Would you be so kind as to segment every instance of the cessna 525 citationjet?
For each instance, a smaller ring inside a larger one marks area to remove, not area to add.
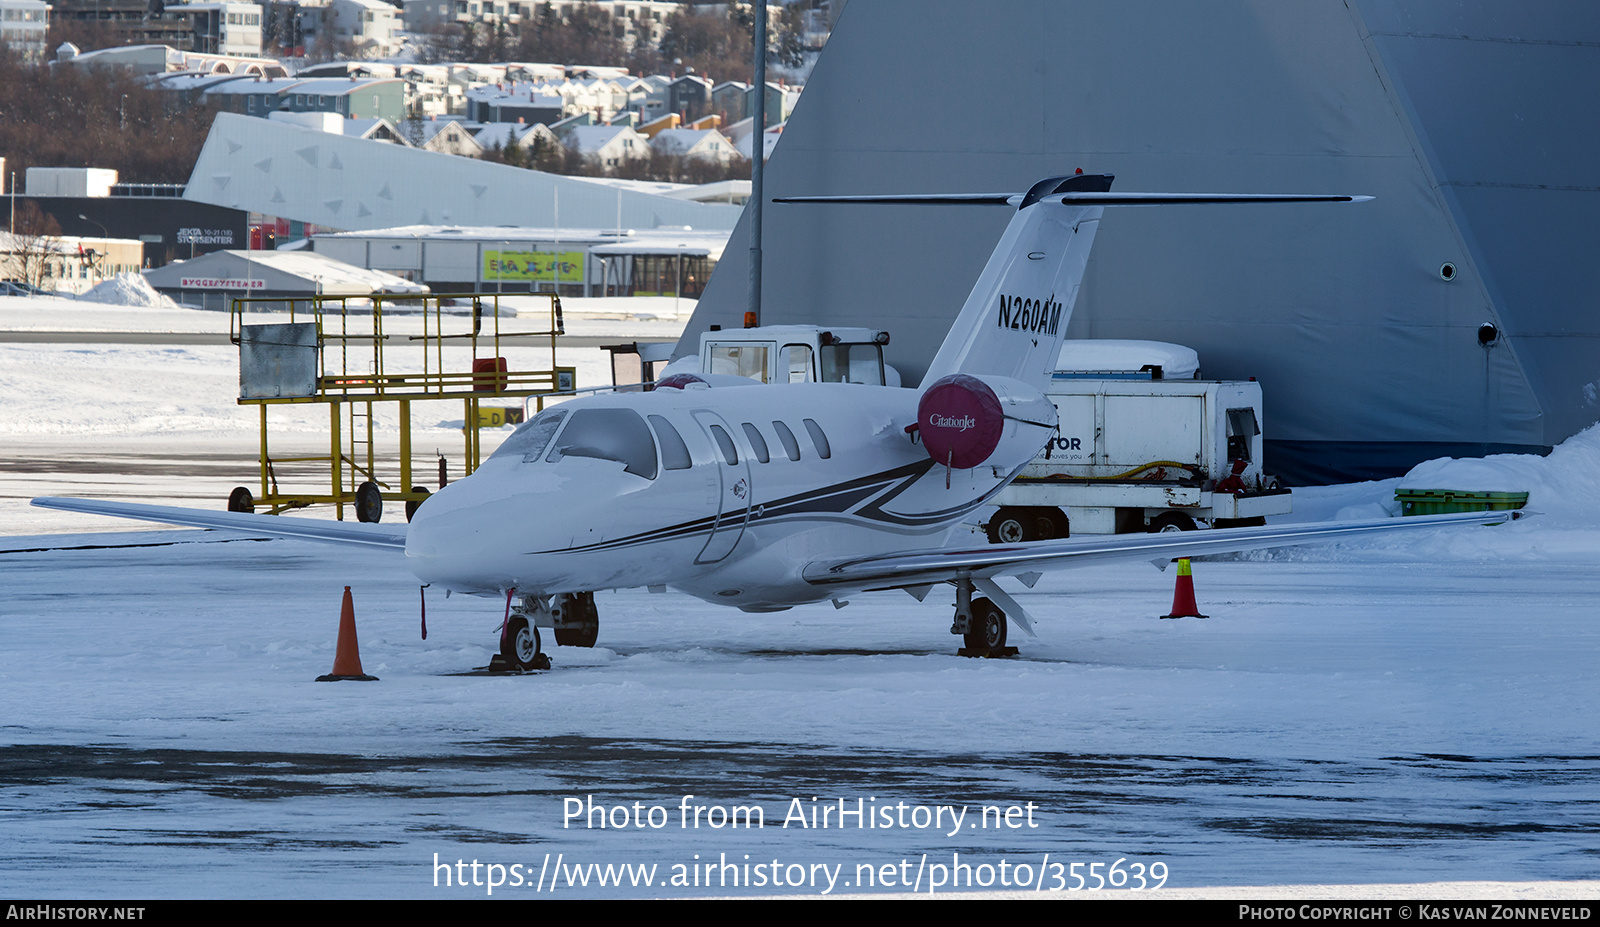
[[[322,541],[393,548],[421,581],[456,592],[505,598],[508,616],[501,633],[501,651],[516,667],[545,666],[538,628],[554,628],[558,643],[592,646],[598,627],[593,592],[626,587],[670,588],[714,603],[762,613],[877,590],[904,590],[922,600],[935,585],[952,584],[955,594],[953,633],[964,635],[969,652],[990,652],[1006,643],[1008,620],[1032,634],[1032,618],[995,580],[1012,575],[1031,585],[1043,570],[1122,560],[1148,560],[1309,543],[1451,523],[1504,521],[1509,512],[1140,535],[1082,537],[998,546],[947,546],[954,532],[1034,458],[1056,426],[1056,410],[1043,394],[1062,342],[1104,207],[1141,205],[1354,202],[1367,197],[1305,195],[1111,194],[1111,175],[1078,175],[1043,179],[1021,194],[779,198],[780,203],[970,204],[1012,208],[1015,212],[918,389],[816,382],[764,385],[742,377],[689,374],[666,378],[654,391],[579,397],[548,409],[519,427],[476,472],[430,497],[406,527],[56,498],[34,499],[34,504],[97,514]]]

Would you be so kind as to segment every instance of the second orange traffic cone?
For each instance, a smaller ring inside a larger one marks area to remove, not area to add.
[[[1186,617],[1204,618],[1208,616],[1199,613],[1194,590],[1190,560],[1189,558],[1179,558],[1178,563],[1174,599],[1170,614],[1160,617],[1170,619]]]
[[[317,681],[342,681],[346,680],[369,681],[377,681],[377,677],[364,674],[361,664],[354,615],[351,588],[346,586],[344,592],[334,667],[330,674],[317,677]]]

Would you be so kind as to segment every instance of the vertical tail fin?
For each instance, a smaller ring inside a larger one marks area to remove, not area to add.
[[[1055,177],[1039,181],[1021,199],[1016,211],[924,377],[925,384],[955,373],[994,375],[1016,379],[1042,390],[1049,382],[1084,274],[1103,207],[1043,199],[1052,194],[1075,192],[1108,193],[1114,176],[1108,174]]]

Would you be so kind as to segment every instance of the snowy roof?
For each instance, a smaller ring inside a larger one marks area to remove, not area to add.
[[[665,151],[690,152],[703,147],[716,147],[716,142],[720,142],[725,146],[729,145],[727,139],[714,129],[693,129],[676,128],[660,130],[652,138],[651,145]]]
[[[223,285],[241,278],[266,280],[265,290],[272,291],[300,290],[331,295],[366,295],[374,293],[427,293],[428,288],[391,274],[350,265],[311,251],[228,251],[215,252],[186,261],[180,261],[146,272],[146,277],[154,287],[164,290],[195,289],[240,289]]]
[[[1194,349],[1179,345],[1154,341],[1103,339],[1070,339],[1065,341],[1059,354],[1056,369],[1060,371],[1138,371],[1147,366],[1161,366],[1164,379],[1187,379],[1195,377],[1199,370],[1198,354]]]
[[[611,142],[624,132],[634,131],[625,126],[573,126],[566,131],[579,152],[587,153],[597,151]]]

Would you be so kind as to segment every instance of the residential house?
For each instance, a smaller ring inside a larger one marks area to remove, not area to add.
[[[719,132],[714,129],[665,129],[655,134],[649,142],[653,150],[663,154],[712,161],[724,164],[740,156],[733,145]]]
[[[650,141],[628,126],[597,126],[574,126],[567,130],[563,137],[580,155],[594,158],[601,167],[608,170],[615,169],[627,160],[646,159],[651,156]]]

